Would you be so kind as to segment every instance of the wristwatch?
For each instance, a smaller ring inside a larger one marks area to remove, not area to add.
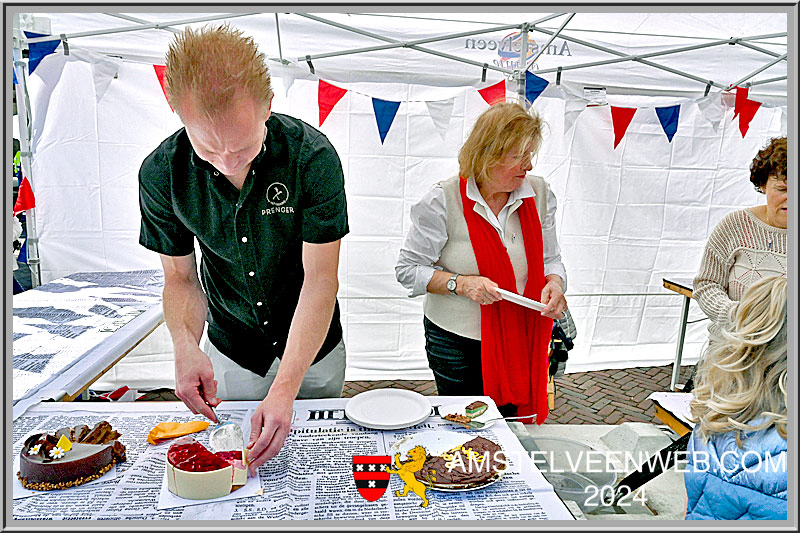
[[[456,289],[457,287],[456,278],[459,277],[459,274],[455,274],[447,281],[446,286],[446,288],[454,295],[456,295]]]

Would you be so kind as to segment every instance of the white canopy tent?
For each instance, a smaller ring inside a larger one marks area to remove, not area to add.
[[[408,210],[434,183],[457,172],[456,154],[476,117],[489,106],[477,91],[506,79],[507,96],[525,92],[520,67],[522,56],[531,72],[550,82],[533,105],[550,126],[533,171],[547,179],[558,198],[557,227],[568,278],[567,296],[579,333],[567,367],[568,372],[664,364],[673,360],[681,306],[680,297],[661,288],[662,277],[693,278],[707,237],[716,222],[730,210],[763,202],[747,181],[750,159],[768,139],[787,132],[787,13],[450,13],[446,14],[236,13],[121,13],[32,13],[21,18],[45,17],[62,43],[26,79],[31,111],[31,179],[35,193],[42,282],[77,271],[157,268],[158,257],[138,245],[139,220],[136,173],[143,158],[181,124],[166,102],[152,65],[160,65],[173,33],[186,26],[225,21],[253,36],[270,61],[276,95],[272,110],[291,114],[319,128],[318,85],[321,79],[348,91],[320,127],[335,145],[344,164],[351,232],[343,242],[340,271],[342,317],[348,351],[348,379],[430,379],[424,353],[421,298],[410,299],[394,278],[394,265],[409,224]],[[736,85],[749,88],[749,99],[762,103],[743,138],[733,114]],[[398,101],[400,109],[381,143],[371,99]],[[695,362],[704,344],[706,321],[689,325],[683,362]],[[623,139],[615,149],[610,106],[637,108]],[[654,108],[680,105],[678,130],[669,142]],[[594,105],[586,88],[603,88],[608,105]],[[703,318],[702,312],[692,303],[690,323]]]

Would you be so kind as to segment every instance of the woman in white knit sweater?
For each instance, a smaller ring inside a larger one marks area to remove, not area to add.
[[[709,331],[712,338],[722,329],[729,329],[737,304],[746,288],[761,278],[777,275],[786,275],[787,233],[787,137],[773,138],[768,145],[758,152],[750,167],[750,180],[758,191],[766,196],[766,204],[732,212],[722,219],[713,230],[706,246],[699,272],[695,278],[693,296],[701,308],[711,320]]]

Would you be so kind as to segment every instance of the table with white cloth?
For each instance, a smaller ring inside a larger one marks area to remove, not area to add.
[[[13,518],[19,520],[58,519],[161,520],[399,520],[403,519],[526,520],[537,519],[574,520],[567,507],[554,492],[509,424],[501,420],[481,430],[468,430],[444,421],[438,414],[438,406],[470,399],[459,397],[427,397],[431,404],[431,416],[414,426],[392,430],[367,429],[349,421],[345,415],[346,398],[294,401],[292,429],[280,453],[258,469],[257,477],[249,478],[247,484],[217,501],[182,500],[166,490],[166,454],[174,438],[153,445],[146,442],[149,431],[159,423],[204,420],[202,416],[191,414],[181,402],[103,402],[41,403],[32,407],[13,424],[14,481]],[[392,473],[387,490],[376,501],[367,501],[355,487],[354,456],[392,456],[392,445],[411,435],[437,431],[458,432],[467,440],[479,435],[501,445],[509,465],[498,480],[476,490],[446,492],[428,488],[429,506],[421,507],[422,500],[413,493],[399,498],[395,491],[402,490],[405,482]],[[27,435],[83,424],[92,425],[105,419],[122,435],[119,440],[127,447],[127,459],[98,481],[61,491],[28,494],[17,481],[18,455]],[[225,401],[215,409],[221,420],[240,424],[246,439],[250,432],[250,418],[259,401]],[[191,435],[207,446],[210,428]]]
[[[13,296],[13,388],[14,418],[41,400],[52,399],[71,401],[136,346],[163,321],[162,299],[163,273],[158,269],[120,272],[78,272]]]

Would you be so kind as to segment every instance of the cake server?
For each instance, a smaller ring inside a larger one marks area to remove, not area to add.
[[[219,418],[214,408],[209,405],[218,422],[216,426],[211,432],[209,436],[209,448],[215,453],[220,451],[243,450],[244,446],[244,440],[241,427],[237,424],[231,421],[219,423]]]
[[[536,413],[531,415],[518,416],[508,417],[499,417],[488,419],[482,422],[472,420],[468,423],[469,429],[482,429],[486,425],[491,422],[501,420],[511,421],[515,420],[531,418],[536,418]],[[463,426],[466,424],[458,424]]]

